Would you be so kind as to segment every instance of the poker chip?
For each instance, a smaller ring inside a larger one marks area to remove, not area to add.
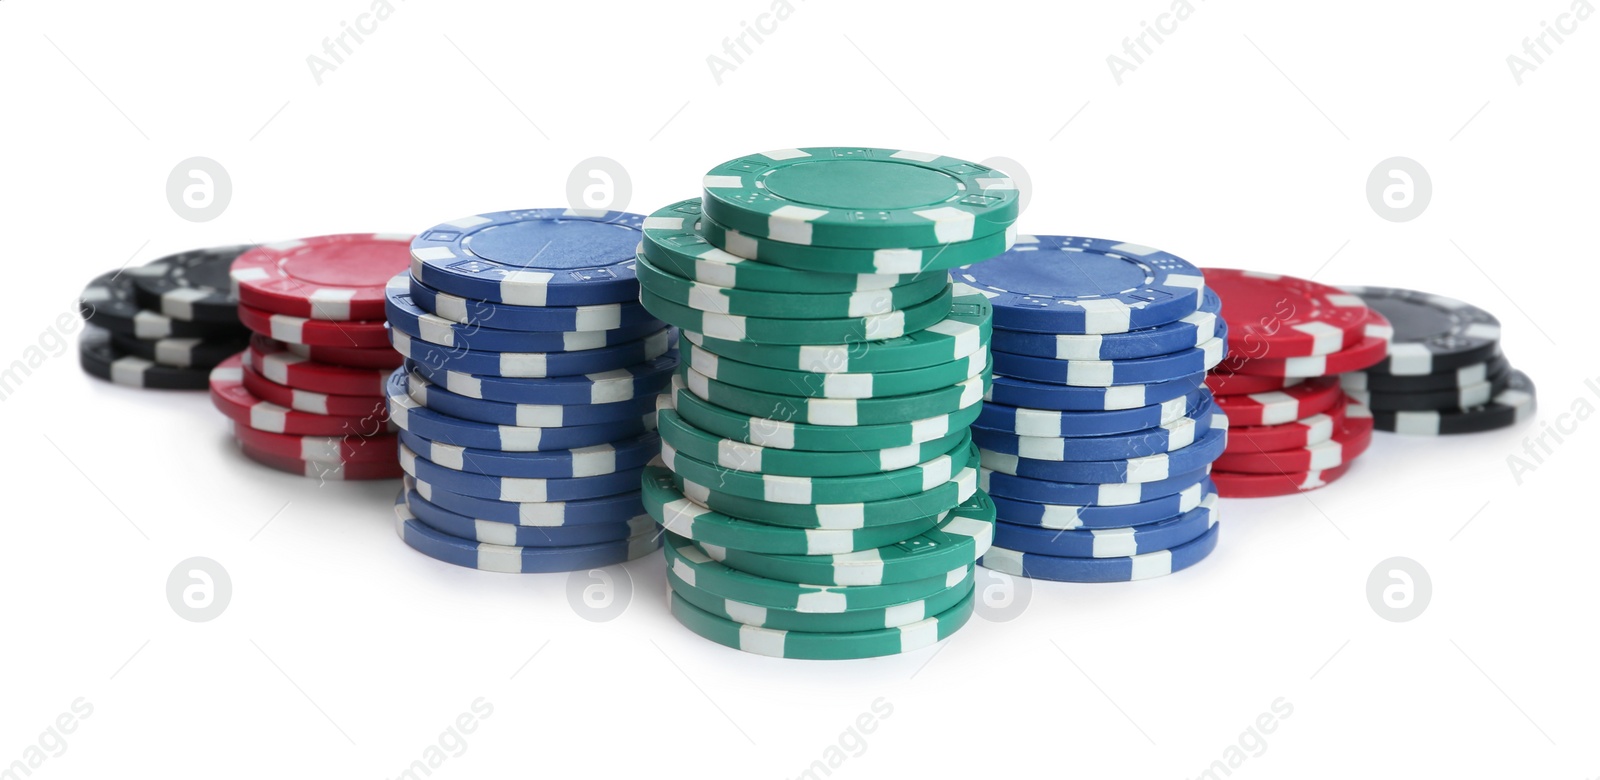
[[[1226,353],[1226,338],[1218,337],[1196,347],[1154,357],[1119,360],[1079,361],[1016,355],[997,350],[993,354],[995,369],[1008,377],[1030,381],[1086,387],[1107,387],[1121,385],[1134,385],[1164,381],[1176,377],[1205,372],[1220,363]]]
[[[778,632],[803,632],[807,649],[826,646],[819,643],[815,636],[836,635],[850,636],[861,632],[876,632],[910,626],[945,613],[970,597],[974,591],[970,584],[945,589],[931,596],[886,607],[831,613],[818,613],[768,607],[723,597],[690,585],[669,569],[667,578],[672,594],[690,605],[718,618],[747,627]],[[903,641],[886,645],[890,653],[902,652],[907,648]],[[865,647],[865,639],[850,640]],[[835,652],[828,656],[837,660],[839,654]],[[783,652],[774,648],[776,654],[784,658]],[[707,623],[726,630],[721,624]],[[787,644],[787,635],[781,640]]]
[[[1176,255],[1134,244],[1099,239],[1058,236],[1021,236],[1013,248],[995,259],[954,270],[952,277],[990,295],[994,307],[996,328],[1050,334],[1112,334],[1165,325],[1197,311],[1202,302],[1205,282],[1199,269]]]
[[[414,339],[447,348],[493,352],[555,353],[594,350],[640,340],[665,327],[664,323],[648,318],[636,324],[605,330],[586,330],[553,332],[512,329],[507,330],[457,322],[425,311],[414,303],[410,293],[409,274],[402,274],[390,280],[386,288],[386,315],[392,328]],[[400,363],[396,362],[386,367],[392,368]]]
[[[283,348],[296,355],[316,362],[332,364],[353,368],[366,368],[390,370],[400,365],[405,358],[388,346],[377,348],[351,348],[331,347],[279,342]]]
[[[1099,529],[1115,530],[1155,523],[1183,515],[1198,507],[1205,496],[1217,491],[1208,477],[1172,494],[1137,503],[1105,506],[1080,506],[1038,503],[991,496],[997,507],[997,514],[1005,519],[1000,522],[1008,526],[1023,526],[1054,530]]]
[[[663,547],[669,572],[682,581],[706,593],[769,609],[782,609],[809,614],[831,615],[863,610],[884,609],[931,598],[951,589],[973,586],[973,566],[969,564],[919,580],[862,586],[829,586],[818,584],[799,584],[752,574],[735,569],[718,562],[688,539],[666,532]]]
[[[1270,425],[1230,427],[1228,450],[1238,452],[1266,452],[1307,447],[1330,440],[1336,427],[1341,424],[1345,413],[1345,405],[1336,404],[1333,408],[1297,421]]]
[[[483,522],[494,522],[527,527],[550,528],[596,524],[609,525],[626,522],[645,513],[638,490],[593,499],[553,502],[507,502],[464,495],[435,487],[428,482],[405,476],[404,483],[406,488],[431,503],[453,513],[468,516]]]
[[[984,400],[1015,407],[1052,411],[1107,411],[1128,410],[1162,404],[1188,395],[1204,386],[1204,374],[1197,373],[1157,383],[1099,387],[1086,387],[1050,384],[1018,379],[1001,374],[995,376]]]
[[[240,320],[248,329],[278,341],[318,346],[349,348],[379,348],[389,345],[383,320],[334,321],[310,319],[283,314],[278,314],[241,304],[238,308]]]
[[[1246,474],[1218,472],[1212,475],[1219,495],[1224,498],[1252,498],[1285,496],[1317,489],[1336,481],[1347,473],[1352,464],[1347,463],[1327,470],[1299,472],[1284,474]]]
[[[716,338],[690,330],[683,331],[684,339],[718,356],[748,364],[790,371],[818,373],[869,373],[905,371],[937,366],[970,356],[988,345],[992,329],[990,323],[992,308],[983,294],[963,285],[951,285],[951,305],[943,319],[924,329],[901,337],[872,342],[794,345],[741,342]]]
[[[412,477],[464,495],[509,502],[538,502],[576,500],[600,497],[625,492],[639,484],[642,467],[591,476],[571,478],[534,478],[493,476],[449,468],[419,456],[402,442],[399,448],[401,468]]]
[[[439,413],[414,401],[406,390],[406,368],[398,369],[389,379],[387,395],[390,420],[399,428],[430,440],[462,447],[519,452],[571,449],[592,446],[640,434],[654,426],[654,412],[631,419],[589,425],[556,427],[527,427],[489,424],[466,420]],[[441,483],[441,487],[450,488],[449,484]]]
[[[934,460],[943,454],[953,451],[969,437],[964,430],[937,439],[888,449],[863,449],[834,452],[820,452],[766,447],[721,438],[693,426],[676,413],[669,398],[664,397],[657,402],[665,406],[658,410],[658,425],[662,440],[673,449],[697,460],[720,468],[783,476],[808,477],[836,477],[870,475],[896,471]]]
[[[99,378],[124,386],[153,389],[198,390],[207,388],[209,383],[209,371],[202,368],[175,367],[160,364],[125,351],[116,344],[106,330],[86,325],[79,339],[80,364],[84,371]]]
[[[458,395],[472,398],[518,404],[522,403],[564,405],[613,403],[657,394],[668,385],[678,364],[677,351],[671,351],[651,361],[622,369],[579,376],[550,377],[534,382],[520,379],[480,376],[445,370],[409,361],[403,367],[406,371],[416,373],[434,384]]]
[[[933,646],[958,630],[970,619],[974,609],[974,594],[970,591],[954,606],[942,613],[908,625],[874,631],[829,633],[819,632],[787,631],[735,622],[696,607],[675,591],[670,596],[669,608],[674,617],[687,628],[710,641],[747,652],[770,657],[821,660],[863,659],[911,652]]]
[[[392,434],[365,437],[357,436],[310,436],[274,433],[236,424],[230,424],[231,432],[240,444],[251,448],[255,451],[272,457],[332,464],[369,464],[379,462],[394,466],[398,438]]]
[[[1104,507],[1137,504],[1177,494],[1205,479],[1209,471],[1209,464],[1204,468],[1158,480],[1140,483],[1117,482],[1093,484],[1061,482],[1007,474],[984,468],[979,470],[979,487],[992,496],[1039,504]]]
[[[730,229],[788,244],[867,249],[934,246],[971,240],[1006,230],[1019,214],[1020,195],[1012,179],[985,166],[939,155],[876,148],[800,148],[764,152],[737,158],[712,168],[702,179],[704,215]],[[878,273],[917,273],[927,268],[908,263],[836,270]]]
[[[948,415],[976,405],[981,401],[989,378],[988,373],[930,392],[911,395],[856,399],[802,398],[741,388],[711,379],[684,364],[679,372],[689,392],[711,404],[753,416],[819,425],[847,426],[892,424]]]
[[[969,240],[941,244],[936,246],[874,249],[816,246],[771,239],[741,232],[723,225],[708,217],[701,216],[695,229],[709,244],[741,258],[769,263],[774,266],[833,274],[852,271],[870,273],[874,269],[884,269],[879,275],[913,274],[939,271],[992,257],[1011,248],[1018,238],[1014,226]]]
[[[1224,300],[1231,330],[1229,346],[1255,360],[1331,355],[1357,346],[1365,336],[1368,305],[1360,298],[1333,287],[1304,279],[1251,271],[1209,268],[1204,273],[1206,283]]]
[[[929,274],[900,286],[883,289],[839,294],[824,293],[773,292],[722,287],[691,280],[657,267],[641,254],[636,267],[641,288],[666,301],[706,313],[787,320],[810,320],[866,317],[903,310],[935,298],[948,288],[948,281],[935,274]]]
[[[1175,548],[1199,538],[1219,521],[1218,498],[1214,490],[1203,497],[1199,506],[1183,514],[1140,526],[1105,529],[1060,530],[1001,522],[996,524],[994,545],[1018,553],[1070,558],[1126,558]]]
[[[1215,468],[1218,472],[1280,474],[1329,470],[1346,464],[1366,451],[1372,440],[1374,424],[1371,414],[1364,406],[1352,404],[1347,407],[1339,424],[1328,441],[1297,448],[1262,452],[1238,451],[1227,453],[1216,459]]]
[[[401,475],[399,467],[392,459],[354,462],[341,462],[298,459],[274,454],[240,441],[238,445],[242,453],[255,462],[273,469],[321,481],[343,481],[393,479]]]
[[[861,449],[888,450],[944,438],[964,430],[978,417],[981,405],[976,404],[950,413],[903,422],[855,426],[815,425],[768,417],[753,416],[729,410],[703,399],[689,391],[681,378],[674,377],[671,395],[676,412],[689,424],[721,438],[772,449],[795,450],[836,454],[856,452]]]
[[[241,365],[241,379],[246,390],[252,395],[264,401],[292,409],[315,414],[338,416],[386,416],[386,402],[381,396],[361,395],[327,394],[294,388],[269,379],[254,368],[254,359],[247,355]]]
[[[928,490],[947,482],[974,459],[969,436],[963,435],[953,449],[930,460],[904,468],[872,474],[834,477],[799,477],[734,470],[688,457],[665,442],[661,448],[661,457],[666,466],[684,479],[707,485],[715,485],[720,492],[768,502],[811,505],[822,499],[840,502],[864,502],[884,500]]]
[[[1383,361],[1388,352],[1393,336],[1393,330],[1386,318],[1378,310],[1368,309],[1365,314],[1364,337],[1357,345],[1340,351],[1321,356],[1279,358],[1256,357],[1237,351],[1232,353],[1220,364],[1223,370],[1232,373],[1276,377],[1319,377],[1366,369]]]
[[[1489,361],[1431,374],[1412,376],[1400,376],[1362,371],[1340,375],[1341,384],[1347,392],[1414,393],[1453,390],[1487,382],[1493,377],[1507,375],[1510,369],[1510,363],[1504,356],[1498,356]]]
[[[909,518],[927,517],[943,513],[972,498],[977,492],[978,470],[970,466],[956,474],[948,481],[929,490],[879,501],[840,503],[795,504],[747,498],[713,489],[676,475],[679,488],[685,496],[702,505],[735,517],[751,521],[796,528],[845,529],[904,523]]]
[[[443,414],[467,420],[498,425],[538,428],[554,428],[607,423],[640,418],[656,407],[656,397],[645,396],[609,403],[558,405],[504,403],[473,398],[450,392],[433,384],[414,371],[407,373],[406,388],[410,397],[417,403]]]
[[[437,291],[408,274],[390,281],[387,293],[390,298],[396,298],[402,290],[408,292],[411,299],[421,310],[446,320],[478,328],[539,333],[606,331],[652,325],[647,331],[657,330],[665,326],[635,301],[579,306],[535,306],[502,304],[457,296]]]
[[[740,387],[785,395],[824,398],[857,399],[915,394],[929,392],[980,376],[989,366],[989,352],[981,347],[973,353],[936,366],[892,372],[860,373],[818,373],[782,370],[748,364],[718,356],[686,340],[680,351],[687,365],[706,377]]]
[[[213,404],[236,424],[273,433],[318,436],[369,436],[387,433],[390,429],[381,415],[327,415],[296,410],[261,400],[250,393],[242,381],[243,360],[237,356],[221,363],[209,373],[209,387]]]
[[[638,291],[634,263],[644,217],[624,212],[562,209],[529,209],[472,216],[440,224],[417,235],[411,245],[411,275],[420,283],[439,291],[480,301],[531,307],[576,306],[636,301]],[[441,312],[425,303],[434,314]]]
[[[572,479],[613,474],[641,468],[658,454],[661,445],[659,437],[652,431],[631,439],[576,449],[511,453],[500,451],[468,448],[433,442],[408,431],[400,431],[399,442],[417,456],[447,469],[488,476],[536,479]]]
[[[166,257],[147,266],[130,268],[126,272],[133,280],[134,301],[144,309],[170,317],[176,320],[238,326],[237,299],[233,294],[228,271],[236,258],[253,248],[249,244],[187,251]]]
[[[1511,374],[1509,364],[1502,373],[1483,382],[1454,389],[1399,393],[1381,392],[1347,391],[1349,395],[1375,411],[1425,411],[1459,409],[1481,406],[1488,403],[1508,386]]]
[[[384,284],[395,274],[406,270],[410,261],[410,235],[344,234],[263,244],[238,257],[232,264],[230,275],[241,304],[268,312],[318,320],[346,321],[384,318]]]
[[[1016,407],[992,402],[984,403],[974,427],[990,432],[1032,437],[1092,437],[1134,433],[1163,426],[1198,412],[1203,404],[1211,403],[1207,394],[1197,390],[1185,395],[1145,407],[1107,411],[1079,411],[1071,412]]]
[[[1449,435],[1490,431],[1517,425],[1530,417],[1536,409],[1536,392],[1532,380],[1524,373],[1513,369],[1507,387],[1482,406],[1439,411],[1372,412],[1377,430],[1414,435]]]
[[[1209,289],[1205,289],[1199,310],[1164,325],[1120,333],[1101,334],[1039,333],[1002,329],[995,329],[992,345],[996,351],[1060,360],[1100,361],[1155,357],[1198,347],[1225,333],[1225,324],[1219,316],[1222,301]]]
[[[545,547],[527,546],[510,546],[470,540],[438,531],[417,519],[406,504],[402,493],[395,503],[397,532],[408,546],[434,559],[468,568],[505,573],[538,573],[583,570],[621,563],[647,555],[659,547],[659,540],[655,533],[649,531],[627,539],[590,544]]]
[[[137,277],[162,273],[166,267],[176,261],[176,255],[159,259],[140,269],[121,269],[98,276],[80,293],[79,306],[81,316],[90,324],[108,331],[140,339],[193,338],[224,341],[244,335],[238,324],[183,320],[142,307],[136,298]]]
[[[654,521],[650,516],[642,514],[625,520],[562,526],[527,526],[479,519],[447,510],[424,499],[415,489],[406,489],[396,503],[403,503],[417,521],[440,533],[466,540],[504,546],[545,548],[600,544],[625,540],[650,533],[654,528]]]
[[[943,278],[947,275],[938,271],[924,274],[860,273],[838,273],[826,267],[801,270],[766,261],[764,257],[748,258],[728,252],[709,242],[703,235],[709,227],[702,219],[701,199],[693,198],[672,204],[654,212],[645,219],[639,255],[666,271],[688,279],[719,287],[754,291],[810,293],[852,293],[888,289],[929,277]],[[762,241],[766,250],[801,258],[804,265],[827,264],[837,253],[849,251],[841,248],[823,247],[818,248],[780,242]],[[723,231],[716,233],[720,238],[729,234]],[[977,260],[998,252],[971,258]],[[814,262],[804,263],[804,258],[812,258]]]
[[[1296,386],[1306,381],[1306,377],[1289,377],[1240,375],[1214,369],[1206,376],[1206,385],[1216,396],[1243,395],[1281,390]]]
[[[141,339],[123,334],[111,333],[109,337],[116,348],[124,353],[149,360],[159,365],[180,368],[209,369],[229,357],[242,351],[247,347],[244,339],[232,339],[221,341],[209,341],[195,338]]]
[[[294,354],[283,345],[257,333],[251,340],[245,359],[248,366],[270,381],[294,389],[320,393],[379,398],[383,394],[390,372],[379,369],[354,368],[317,361]]]
[[[1170,549],[1124,557],[1102,558],[1083,558],[1043,555],[993,547],[979,564],[998,572],[1041,579],[1072,582],[1118,582],[1142,580],[1166,575],[1191,567],[1212,553],[1217,544],[1220,524],[1215,524],[1196,539]]]
[[[981,448],[999,454],[1035,460],[1074,461],[1101,461],[1125,457],[1130,453],[1167,453],[1188,447],[1212,429],[1214,419],[1225,422],[1228,418],[1217,416],[1211,398],[1207,397],[1191,416],[1183,416],[1153,428],[1127,434],[1100,436],[1027,436],[995,431],[976,426],[972,430],[973,441]]]
[[[670,338],[667,330],[657,331],[643,339],[611,347],[575,352],[536,353],[488,352],[442,347],[415,340],[397,329],[391,329],[391,346],[413,363],[432,366],[445,371],[506,378],[540,378],[600,373],[639,364],[662,356],[670,349]]]
[[[1416,291],[1378,287],[1345,287],[1345,291],[1358,297],[1393,324],[1395,335],[1386,359],[1368,367],[1372,373],[1400,376],[1421,376],[1460,368],[1492,359],[1499,351],[1500,323],[1491,313],[1458,300]]]
[[[847,344],[894,339],[929,328],[944,319],[950,311],[952,294],[947,284],[944,289],[933,298],[901,310],[855,317],[799,320],[787,320],[713,313],[698,310],[671,302],[645,289],[640,294],[641,303],[656,317],[682,329],[725,341],[744,341],[767,345]]]
[[[1244,395],[1221,396],[1216,399],[1216,404],[1228,417],[1232,424],[1243,426],[1275,425],[1299,420],[1331,409],[1343,399],[1344,393],[1335,377],[1325,377],[1310,380],[1302,384],[1283,390]]]
[[[1171,451],[1120,459],[1075,461],[1034,459],[1001,453],[986,449],[982,451],[982,464],[985,469],[1000,474],[1061,483],[1141,483],[1165,480],[1172,476],[1202,470],[1224,452],[1227,438],[1226,417],[1217,416],[1211,430],[1186,446]]]

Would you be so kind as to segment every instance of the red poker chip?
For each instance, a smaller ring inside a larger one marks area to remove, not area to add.
[[[1305,447],[1267,452],[1256,451],[1225,453],[1214,462],[1214,468],[1232,473],[1283,474],[1329,470],[1347,464],[1366,451],[1372,442],[1374,423],[1369,410],[1359,404],[1347,408],[1344,421],[1334,432],[1330,440]]]
[[[381,319],[337,322],[304,318],[261,310],[241,303],[238,308],[240,320],[250,330],[280,341],[310,345],[349,348],[388,348],[389,343],[385,328],[385,321]]]
[[[257,430],[246,426],[233,425],[233,434],[238,442],[260,452],[276,457],[332,464],[348,463],[397,462],[398,438],[397,434],[384,434],[370,437],[350,436],[327,437],[280,434]]]
[[[1277,377],[1320,377],[1365,369],[1386,359],[1394,331],[1387,319],[1375,310],[1367,309],[1364,337],[1358,345],[1329,355],[1279,359],[1258,357],[1254,358],[1242,352],[1231,352],[1220,366],[1221,370],[1237,374]]]
[[[293,389],[339,395],[381,398],[386,396],[386,387],[390,371],[385,369],[354,368],[315,361],[290,352],[284,346],[258,335],[253,337],[246,353],[248,366],[270,381]]]
[[[379,348],[351,348],[316,346],[284,342],[285,348],[297,355],[320,362],[359,368],[392,369],[397,368],[404,360],[404,356],[389,347]]]
[[[1291,495],[1320,488],[1335,481],[1348,472],[1351,463],[1326,470],[1301,472],[1290,474],[1245,474],[1213,470],[1210,476],[1217,489],[1218,495],[1225,498],[1256,498]]]
[[[209,378],[210,394],[215,406],[238,425],[274,433],[319,436],[369,436],[391,432],[392,428],[386,416],[366,415],[325,415],[295,410],[257,398],[244,387],[242,379],[243,365],[242,356],[234,356],[212,371]]]
[[[259,399],[293,409],[317,414],[341,416],[356,415],[383,415],[387,408],[387,400],[382,397],[328,394],[298,389],[274,382],[257,372],[248,361],[242,367],[242,381],[246,389]]]
[[[278,470],[315,479],[354,481],[361,480],[397,479],[404,475],[396,457],[385,460],[346,463],[304,460],[278,455],[239,441],[240,450],[252,460]]]
[[[1321,377],[1286,389],[1245,395],[1218,396],[1214,401],[1227,415],[1233,426],[1258,426],[1275,425],[1294,422],[1328,410],[1344,399],[1344,393],[1337,377]]]
[[[1345,405],[1335,404],[1331,409],[1294,422],[1274,425],[1231,427],[1225,452],[1266,452],[1306,447],[1330,440],[1334,432],[1343,422],[1345,415]]]
[[[231,276],[241,303],[270,312],[327,321],[374,320],[385,318],[386,281],[409,268],[411,235],[385,234],[341,234],[262,245],[238,257],[231,265]]]
[[[1305,378],[1266,377],[1235,374],[1214,370],[1207,375],[1206,384],[1215,396],[1241,395],[1279,390],[1298,385],[1304,382]]]
[[[1230,351],[1243,352],[1258,359],[1276,359],[1328,355],[1354,347],[1363,340],[1368,306],[1361,298],[1334,287],[1299,278],[1233,269],[1203,269],[1206,283],[1222,301],[1228,324],[1228,343]]]

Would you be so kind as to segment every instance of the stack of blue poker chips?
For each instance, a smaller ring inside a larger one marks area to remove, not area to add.
[[[1142,246],[1108,240],[1058,236],[1021,236],[1011,250],[988,262],[955,269],[953,278],[989,295],[995,313],[991,351],[995,379],[971,434],[982,458],[981,483],[997,505],[996,539],[980,564],[1013,575],[1072,582],[1130,581],[1164,575],[1198,563],[1215,548],[1218,536],[1217,492],[1209,477],[1210,466],[1226,446],[1228,423],[1204,383],[1206,372],[1225,357],[1227,335],[1219,298],[1206,288],[1201,270],[1177,256]]]
[[[409,546],[436,559],[479,570],[524,573],[582,570],[636,559],[660,547],[659,536],[640,499],[642,468],[661,453],[655,418],[656,397],[668,387],[677,362],[675,333],[641,307],[634,267],[643,216],[621,212],[536,209],[473,216],[435,226],[413,239],[411,269],[388,282],[386,310],[391,344],[406,360],[388,379],[387,394],[391,419],[400,431],[399,459],[406,478],[395,504],[397,531]]]

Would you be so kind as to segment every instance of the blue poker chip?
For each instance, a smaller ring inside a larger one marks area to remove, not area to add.
[[[1135,409],[1159,404],[1194,393],[1205,384],[1205,371],[1163,382],[1102,387],[1081,387],[1035,382],[995,374],[985,400],[1020,408],[1063,411],[1107,411]]]
[[[1221,299],[1208,286],[1197,311],[1168,324],[1124,333],[1091,335],[1035,333],[994,328],[990,347],[996,351],[1061,360],[1116,360],[1153,357],[1199,346],[1225,332],[1225,324],[1220,316]]]
[[[1205,467],[1222,455],[1227,441],[1226,416],[1217,416],[1210,430],[1187,446],[1169,452],[1159,451],[1119,459],[1086,461],[1042,460],[1010,455],[980,448],[981,461],[984,468],[1000,473],[1040,480],[1083,483],[1113,483],[1118,482],[1141,483],[1163,480],[1173,475],[1188,473]]]
[[[1080,437],[1103,436],[1136,432],[1158,427],[1186,416],[1193,416],[1200,408],[1202,403],[1209,403],[1210,392],[1203,388],[1154,405],[1122,410],[1070,412],[1021,408],[990,402],[985,403],[973,427],[996,433],[1007,433],[1020,436],[1053,437]]]
[[[643,339],[616,346],[576,352],[534,353],[477,351],[459,348],[443,347],[414,339],[399,329],[390,327],[388,331],[390,342],[395,350],[416,364],[436,367],[440,370],[506,378],[527,378],[531,379],[599,373],[623,368],[657,359],[669,350],[671,341],[669,331],[662,329]]]
[[[1023,436],[976,427],[972,427],[972,439],[980,448],[999,454],[1034,460],[1069,461],[1107,461],[1124,459],[1135,453],[1168,453],[1187,448],[1208,434],[1213,428],[1214,420],[1227,418],[1217,414],[1215,405],[1207,395],[1201,407],[1191,414],[1153,428],[1131,433],[1106,436],[1064,437]]]
[[[473,569],[506,573],[541,573],[585,570],[621,563],[644,556],[660,547],[660,535],[652,530],[627,539],[582,545],[552,547],[510,546],[473,541],[441,532],[418,520],[404,502],[403,497],[395,506],[397,531],[408,546],[437,560]]]
[[[585,500],[558,502],[507,502],[464,495],[436,487],[430,483],[405,476],[403,481],[407,489],[415,492],[425,500],[447,511],[481,521],[540,528],[622,523],[647,512],[642,505],[642,492],[635,491]]]
[[[655,409],[658,396],[652,395],[611,403],[562,405],[516,404],[472,398],[447,391],[429,382],[418,373],[412,372],[407,375],[407,390],[412,399],[433,411],[467,420],[498,425],[541,428],[581,426],[638,419]]]
[[[480,474],[448,468],[421,457],[403,444],[399,448],[399,459],[402,470],[412,477],[454,492],[495,500],[524,503],[589,499],[626,492],[640,483],[642,467],[599,475],[567,479],[504,477]]]
[[[453,470],[492,476],[538,479],[572,479],[609,474],[641,468],[660,453],[660,439],[654,431],[627,440],[575,449],[532,452],[512,452],[467,448],[435,443],[408,431],[400,431],[399,440],[418,456],[440,466]]]
[[[952,271],[952,277],[984,292],[991,298],[994,327],[1047,334],[1112,334],[1167,325],[1198,310],[1205,284],[1201,270],[1180,257],[1144,246],[1101,239],[1058,236],[1020,236],[1013,248],[997,257]]]
[[[1001,573],[1038,579],[1068,582],[1126,582],[1162,576],[1190,567],[1207,557],[1216,548],[1220,524],[1214,524],[1197,538],[1172,548],[1127,557],[1095,558],[1055,556],[1024,552],[994,546],[978,561],[979,565]]]
[[[411,243],[412,275],[437,290],[469,298],[525,306],[571,306],[637,301],[639,291],[634,266],[637,248],[642,239],[643,216],[625,212],[559,209],[534,209],[492,213],[463,218],[435,226],[416,236]]]
[[[1207,477],[1192,484],[1175,493],[1138,503],[1109,506],[1077,506],[1054,504],[1044,504],[992,496],[997,508],[997,517],[1011,526],[1029,526],[1056,531],[1083,529],[1102,529],[1123,528],[1151,524],[1183,515],[1197,507],[1205,495],[1217,492],[1214,483]]]
[[[508,403],[558,405],[605,404],[645,397],[653,398],[665,391],[678,364],[678,353],[673,350],[651,361],[618,370],[579,376],[566,376],[537,379],[492,377],[445,370],[407,360],[402,367],[406,372],[415,372],[435,385],[462,396]]]
[[[424,499],[415,490],[404,490],[396,503],[404,503],[417,520],[439,532],[467,540],[508,546],[531,547],[566,547],[624,540],[653,530],[654,521],[647,513],[622,521],[551,527],[528,526],[477,519],[447,510]]]
[[[1173,548],[1198,538],[1219,520],[1218,495],[1213,491],[1204,496],[1200,505],[1181,515],[1140,526],[1100,529],[1060,530],[998,522],[995,527],[993,544],[1015,552],[1079,558],[1108,558],[1129,557],[1149,552]]]
[[[386,387],[390,420],[396,427],[435,442],[470,448],[519,452],[565,450],[592,446],[634,437],[655,428],[655,415],[653,411],[638,418],[591,425],[543,428],[496,425],[461,419],[434,411],[412,400],[406,389],[405,367],[391,375]]]
[[[639,340],[667,326],[651,317],[629,325],[605,329],[583,329],[558,331],[517,329],[501,329],[480,324],[467,324],[438,316],[419,307],[412,301],[408,273],[403,273],[390,280],[387,287],[386,315],[391,326],[415,339],[445,347],[500,352],[571,352],[596,349]],[[592,325],[598,323],[586,322],[579,325]]]
[[[1009,475],[982,468],[979,472],[979,487],[991,496],[1042,504],[1103,507],[1120,506],[1142,503],[1179,493],[1207,478],[1210,465],[1192,472],[1176,475],[1167,479],[1142,483],[1119,482],[1095,484],[1061,482]]]
[[[655,323],[657,328],[666,327],[638,302],[612,303],[572,307],[553,306],[547,307],[523,306],[480,301],[434,290],[406,273],[407,288],[414,304],[420,309],[448,321],[470,326],[512,330],[551,332],[586,331],[604,331]]]
[[[997,350],[991,352],[991,360],[996,373],[1014,378],[1037,382],[1084,387],[1102,387],[1157,383],[1208,371],[1220,363],[1227,354],[1226,328],[1220,328],[1222,334],[1201,345],[1153,357],[1112,360],[1063,360],[1008,353]]]

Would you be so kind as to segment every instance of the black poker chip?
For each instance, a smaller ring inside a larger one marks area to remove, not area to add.
[[[192,338],[142,339],[114,332],[111,336],[112,343],[119,349],[134,356],[146,359],[163,366],[209,369],[247,348],[248,340],[242,338],[237,339],[214,341]]]
[[[1418,393],[1457,389],[1481,384],[1510,371],[1510,361],[1502,355],[1487,362],[1473,364],[1462,368],[1419,376],[1400,376],[1362,372],[1351,372],[1340,375],[1341,383],[1346,390],[1356,392],[1391,393]]]
[[[87,373],[119,385],[153,389],[202,390],[208,388],[209,370],[198,368],[181,368],[159,365],[149,360],[126,353],[115,345],[107,331],[94,327],[86,327],[79,341],[80,364]]]
[[[1461,301],[1424,292],[1394,288],[1370,287],[1344,287],[1345,291],[1357,296],[1389,320],[1395,332],[1386,359],[1367,369],[1367,373],[1400,376],[1418,376],[1434,374],[1489,361],[1499,354],[1500,324],[1491,313]]]
[[[1345,390],[1348,395],[1374,411],[1421,411],[1462,409],[1485,405],[1508,387],[1512,372],[1508,365],[1503,372],[1480,383],[1459,388],[1419,392],[1387,393]]]
[[[133,278],[135,300],[142,308],[162,314],[177,320],[237,325],[239,321],[237,310],[238,302],[232,290],[230,268],[236,258],[253,247],[249,245],[232,246],[191,250],[164,257],[146,266],[127,269],[126,273]]]
[[[96,278],[80,294],[80,313],[90,324],[111,331],[143,339],[178,338],[200,338],[223,339],[247,337],[248,333],[239,325],[222,324],[180,320],[142,307],[136,299],[134,277],[127,269],[105,273]]]
[[[1373,419],[1378,430],[1414,435],[1450,435],[1483,432],[1514,426],[1531,417],[1536,408],[1536,391],[1531,379],[1521,372],[1513,369],[1507,388],[1495,396],[1489,404],[1463,409],[1436,411],[1372,411]]]

